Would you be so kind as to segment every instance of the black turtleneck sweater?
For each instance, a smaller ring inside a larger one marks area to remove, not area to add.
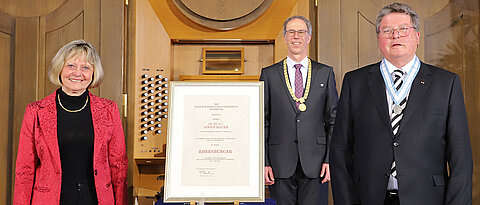
[[[75,112],[69,112],[64,109],[65,108],[71,111],[81,109],[85,104],[89,94],[88,90],[84,92],[81,96],[70,96],[61,90],[63,89],[58,89],[56,98],[57,116],[57,133],[62,171],[62,187],[64,184],[89,183],[94,184],[93,166],[94,134],[92,116],[90,106],[90,98],[87,104],[81,111]],[[60,106],[58,97],[60,97],[60,101],[64,108]]]

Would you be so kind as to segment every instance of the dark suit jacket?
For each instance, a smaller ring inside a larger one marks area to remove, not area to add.
[[[339,205],[360,203],[364,205],[381,205],[384,201],[391,163],[395,159],[397,168],[400,203],[410,205],[471,204],[472,188],[472,156],[465,109],[460,80],[457,75],[434,66],[422,63],[419,71],[412,85],[404,113],[397,136],[394,138],[390,122],[384,82],[379,69],[380,62],[359,69],[346,74],[343,83],[334,132],[331,145],[330,162],[334,202]],[[447,162],[450,169],[450,176],[447,171]]]
[[[312,76],[310,92],[306,101],[307,110],[304,113],[297,110],[295,101],[292,98],[286,86],[283,67],[283,61],[262,69],[260,80],[264,82],[265,126],[265,166],[272,166],[275,178],[287,178],[293,175],[297,166],[298,159],[300,159],[305,175],[311,178],[319,178],[321,169],[323,163],[328,163],[328,151],[335,118],[338,95],[336,90],[335,79],[332,68],[312,60]]]

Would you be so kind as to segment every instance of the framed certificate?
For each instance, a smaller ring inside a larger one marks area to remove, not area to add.
[[[264,149],[263,82],[188,82],[172,81],[170,85],[170,102],[167,147],[165,189],[164,202],[188,202],[192,201],[205,202],[264,202]]]

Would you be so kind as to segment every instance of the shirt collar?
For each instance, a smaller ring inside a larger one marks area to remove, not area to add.
[[[396,67],[392,64],[386,59],[384,59],[385,61],[385,63],[389,73],[391,74],[393,73],[395,69],[400,69],[404,72],[404,76],[408,75],[411,71],[413,68],[414,62],[415,64],[416,55],[414,55],[412,59],[405,65],[403,67],[399,68]]]
[[[287,67],[289,68],[293,68],[295,64],[299,64],[298,63],[294,61],[289,57],[287,55]],[[300,69],[307,69],[308,67],[308,57],[305,57],[304,59],[300,61],[300,65],[301,63],[303,67]]]

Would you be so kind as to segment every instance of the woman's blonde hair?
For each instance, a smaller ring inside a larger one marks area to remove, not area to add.
[[[79,40],[75,40],[68,43],[61,48],[59,50],[56,54],[52,60],[48,73],[49,79],[53,84],[60,86],[62,85],[60,75],[62,71],[64,64],[67,60],[81,56],[85,57],[86,61],[92,65],[93,65],[93,77],[92,81],[89,86],[89,88],[93,88],[99,86],[103,78],[104,72],[101,63],[100,57],[95,49],[90,43],[84,40],[80,39]]]

